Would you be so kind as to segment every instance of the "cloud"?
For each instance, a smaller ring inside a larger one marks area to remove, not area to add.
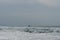
[[[0,3],[5,3],[16,4],[27,3],[34,3],[34,0],[0,0]]]
[[[38,2],[46,5],[51,7],[55,7],[60,6],[60,0],[37,0]]]
[[[28,3],[26,4],[31,3],[37,3],[45,5],[51,7],[59,7],[60,5],[60,0],[0,0],[0,3],[4,3],[15,4],[23,4]]]
[[[19,26],[26,24],[35,24],[40,25],[41,24],[45,25],[46,23],[46,25],[50,24],[48,25],[53,24],[58,25],[59,24],[60,26],[60,17],[59,19],[60,15],[60,9],[49,8],[45,7],[46,6],[51,7],[59,7],[60,6],[59,3],[60,1],[58,0],[0,0],[0,17],[1,21],[0,19],[0,24],[11,25],[21,25]],[[38,5],[37,6],[37,4],[38,4]],[[41,4],[43,5],[40,5]],[[44,5],[45,5],[45,6],[44,6]]]

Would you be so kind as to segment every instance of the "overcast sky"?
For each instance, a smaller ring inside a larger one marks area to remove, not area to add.
[[[60,0],[0,0],[0,24],[2,25],[6,25],[11,26],[11,25],[15,26],[14,25],[19,26],[23,26],[30,25],[28,24],[35,26],[36,25],[40,26],[38,25],[60,25]]]

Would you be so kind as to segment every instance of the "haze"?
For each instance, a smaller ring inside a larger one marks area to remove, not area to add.
[[[14,26],[23,26],[30,25],[34,26],[39,25],[37,26],[42,25],[56,25],[60,26],[60,0],[0,0],[0,23],[1,25]]]

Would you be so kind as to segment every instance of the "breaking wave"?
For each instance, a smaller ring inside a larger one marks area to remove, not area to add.
[[[5,30],[17,30],[22,32],[35,33],[60,33],[60,28],[58,27],[11,27],[3,26],[5,27],[0,27],[0,31]]]
[[[5,27],[0,27],[0,40],[60,40],[60,28],[59,28],[53,27],[55,28],[51,27],[53,28],[45,27],[11,27],[3,26]]]

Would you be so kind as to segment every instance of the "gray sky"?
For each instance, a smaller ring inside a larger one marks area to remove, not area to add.
[[[0,23],[1,25],[5,25],[12,26],[12,25],[21,26],[30,25],[28,24],[35,26],[36,25],[40,26],[38,25],[60,25],[60,0],[0,0]]]

